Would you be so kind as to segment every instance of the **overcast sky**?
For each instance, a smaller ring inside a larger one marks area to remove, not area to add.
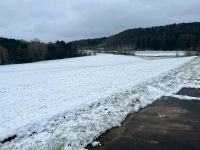
[[[200,0],[2,0],[0,3],[0,36],[14,38],[29,40],[36,38],[46,42],[51,41],[62,40],[67,41],[85,38],[92,38],[112,35],[129,28],[140,27],[144,27],[169,24],[171,23],[188,22],[200,21]]]

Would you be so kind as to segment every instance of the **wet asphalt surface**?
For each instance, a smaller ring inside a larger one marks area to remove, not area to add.
[[[122,124],[123,126],[112,129],[108,131],[97,139],[95,140],[100,142],[102,146],[93,147],[90,143],[86,148],[90,150],[200,150],[200,100],[194,100],[190,101],[177,99],[172,97],[163,97],[147,107],[136,113],[130,114]],[[184,88],[176,94],[182,95],[186,95],[196,97],[200,97],[200,89],[188,88]]]

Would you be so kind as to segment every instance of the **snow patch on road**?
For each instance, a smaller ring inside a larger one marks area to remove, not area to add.
[[[199,97],[195,97],[182,95],[173,95],[175,94],[171,95],[172,97],[177,98],[183,100],[200,100],[200,98]]]
[[[97,141],[94,141],[92,144],[93,148],[94,147],[101,145],[101,143]]]

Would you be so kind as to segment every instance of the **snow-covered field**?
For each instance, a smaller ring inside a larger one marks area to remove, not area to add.
[[[0,143],[0,149],[81,149],[91,142],[102,133],[115,126],[119,126],[121,121],[131,112],[136,111],[148,105],[158,98],[164,95],[171,94],[184,86],[198,86],[199,82],[199,77],[200,63],[199,58],[195,57],[172,58],[153,60],[147,60],[131,56],[109,55],[98,55],[78,58],[41,62],[29,64],[0,66],[0,141],[4,141],[8,137],[16,136],[12,141],[4,143]]]
[[[135,55],[138,56],[148,56],[163,57],[170,57],[181,56],[185,56],[186,54],[186,52],[184,51],[135,51]]]

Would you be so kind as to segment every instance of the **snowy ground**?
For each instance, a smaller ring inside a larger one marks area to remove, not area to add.
[[[186,52],[184,51],[135,51],[135,55],[138,56],[147,56],[162,57],[170,57],[181,56],[185,56]]]
[[[0,144],[0,149],[81,149],[91,142],[102,133],[115,126],[119,126],[121,121],[131,112],[136,111],[148,105],[161,96],[173,94],[182,87],[190,86],[194,87],[199,85],[200,67],[200,59],[196,57],[170,58],[157,60],[147,60],[131,56],[106,55],[93,56],[69,59],[43,62],[29,64],[17,65],[0,66],[0,142],[11,136],[16,135],[18,136],[10,142]]]

